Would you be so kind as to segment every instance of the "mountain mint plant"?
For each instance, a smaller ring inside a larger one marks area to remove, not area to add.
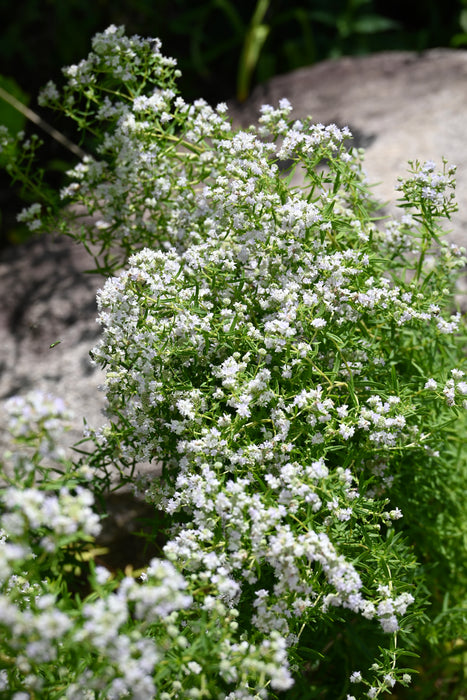
[[[426,639],[445,643],[459,636],[465,623],[463,551],[466,521],[464,501],[467,388],[464,321],[453,305],[454,280],[465,261],[462,249],[442,242],[442,219],[453,212],[454,167],[412,162],[410,176],[400,182],[401,219],[382,218],[365,178],[361,152],[352,148],[349,129],[291,120],[289,101],[262,108],[258,123],[245,131],[233,129],[225,104],[213,108],[201,99],[188,105],[177,92],[175,62],[161,55],[159,41],[125,36],[122,28],[111,27],[95,37],[89,58],[63,70],[68,81],[61,92],[50,82],[40,100],[72,117],[83,133],[88,154],[70,172],[58,214],[54,196],[29,174],[35,144],[25,143],[23,163],[7,159],[16,147],[7,133],[2,134],[3,157],[11,174],[45,195],[19,215],[34,230],[54,227],[84,243],[107,280],[97,296],[102,337],[91,352],[93,362],[106,369],[107,423],[85,431],[92,448],[71,462],[57,449],[55,433],[63,405],[38,395],[9,401],[13,435],[22,444],[6,456],[1,501],[0,698],[215,698],[378,698],[417,681],[409,667]],[[154,506],[154,522],[166,539],[160,558],[150,560],[145,570],[118,575],[96,562],[100,522],[93,503],[105,490],[111,469]],[[141,461],[155,466],[151,476],[137,476]],[[296,168],[303,172],[303,184],[292,184]]]

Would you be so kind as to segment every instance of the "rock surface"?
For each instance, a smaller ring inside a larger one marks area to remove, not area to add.
[[[83,272],[93,262],[84,249],[66,237],[39,236],[24,244],[2,251],[0,258],[0,379],[0,402],[15,394],[23,394],[33,389],[53,394],[64,399],[76,416],[73,432],[67,433],[67,443],[71,444],[82,437],[83,415],[91,425],[100,425],[105,421],[100,412],[104,404],[104,397],[96,388],[103,380],[103,373],[89,363],[89,350],[96,343],[100,328],[97,323],[96,290],[104,281],[97,275],[87,275]]]

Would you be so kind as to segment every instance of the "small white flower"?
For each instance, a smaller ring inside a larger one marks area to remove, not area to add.
[[[176,405],[181,414],[191,420],[195,418],[195,413],[192,401],[185,399],[181,399],[176,402]]]
[[[356,683],[361,682],[362,678],[361,672],[360,671],[356,671],[352,673],[350,677],[350,682],[352,683]]]
[[[396,508],[389,511],[389,518],[390,516],[391,520],[395,520],[399,519],[403,517],[403,515],[401,511],[397,506]]]
[[[343,424],[342,423],[339,429],[339,432],[343,438],[343,439],[347,440],[351,438],[354,434],[355,432],[355,428],[356,427]]]
[[[188,662],[187,666],[191,673],[198,675],[202,672],[202,666],[196,662],[195,661],[191,661],[189,662]]]
[[[101,585],[105,584],[109,579],[111,575],[111,574],[108,569],[102,566],[96,566],[95,571],[96,581]]]

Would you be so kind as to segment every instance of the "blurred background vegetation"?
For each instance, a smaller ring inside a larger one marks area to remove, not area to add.
[[[360,55],[383,50],[406,50],[421,51],[434,46],[457,47],[467,46],[467,0],[298,0],[22,0],[21,5],[11,0],[0,0],[0,87],[39,113],[36,98],[39,89],[50,79],[60,81],[61,67],[78,61],[89,53],[91,37],[112,23],[125,25],[129,33],[161,37],[165,54],[176,57],[183,74],[180,86],[184,98],[191,99],[201,96],[213,103],[235,97],[244,100],[254,86],[276,75],[329,58],[347,55]],[[27,233],[16,222],[16,213],[20,207],[21,194],[2,173],[0,179],[0,246],[20,241]],[[69,152],[46,136],[40,164],[50,173],[51,184],[60,184],[71,159]],[[0,124],[5,124],[13,131],[35,129],[22,115],[0,98]],[[46,113],[44,117],[58,129],[73,138],[69,125]]]

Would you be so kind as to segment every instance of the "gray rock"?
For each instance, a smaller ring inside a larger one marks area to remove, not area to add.
[[[97,275],[86,275],[83,271],[93,263],[85,250],[67,237],[39,236],[24,244],[2,251],[0,260],[0,402],[15,394],[23,395],[30,390],[37,389],[63,398],[76,415],[73,430],[67,434],[67,443],[71,444],[82,437],[83,417],[92,425],[100,425],[105,421],[100,412],[104,404],[104,396],[96,388],[103,380],[103,373],[89,363],[89,350],[96,342],[100,329],[97,323],[96,291],[103,279]]]

